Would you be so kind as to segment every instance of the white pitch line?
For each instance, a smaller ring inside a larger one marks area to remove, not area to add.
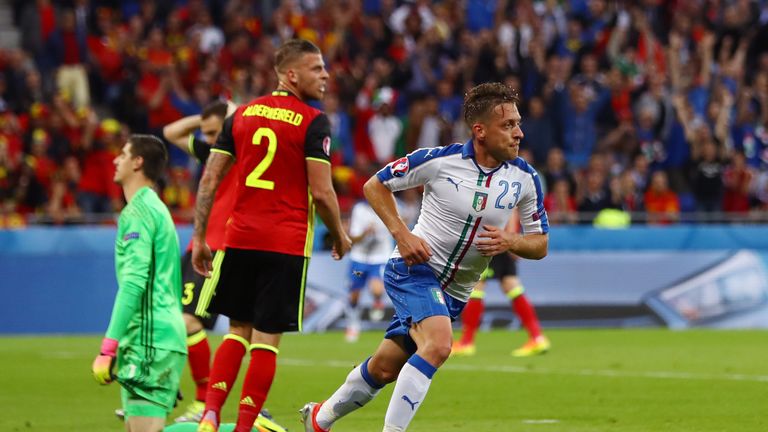
[[[629,371],[586,369],[578,370],[532,369],[515,366],[486,366],[459,364],[448,364],[441,367],[441,370],[522,374],[561,375],[608,377],[613,378],[645,378],[691,380],[707,380],[757,382],[768,382],[768,375],[724,374],[713,374],[682,372],[662,371],[633,372]],[[347,368],[351,369],[358,363],[351,361],[332,360],[322,361],[315,361],[303,359],[281,358],[279,364],[294,366]]]
[[[525,419],[521,422],[527,424],[555,424],[560,422],[559,420],[555,419]]]

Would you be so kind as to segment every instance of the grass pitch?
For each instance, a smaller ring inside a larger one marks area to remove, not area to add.
[[[436,374],[428,396],[408,430],[415,432],[453,431],[572,432],[649,432],[768,431],[768,417],[765,413],[768,396],[768,348],[765,331],[571,330],[548,330],[554,349],[547,355],[525,359],[513,359],[508,353],[524,341],[523,334],[498,331],[478,334],[478,353],[473,357],[451,359]],[[0,404],[5,410],[0,419],[0,431],[82,431],[119,431],[123,429],[112,413],[119,405],[118,384],[100,388],[90,376],[90,364],[98,349],[100,337],[8,337],[0,338]],[[278,361],[278,373],[266,404],[277,420],[292,432],[302,431],[297,410],[308,400],[322,400],[341,384],[349,370],[374,350],[382,336],[380,332],[364,333],[357,344],[346,344],[341,333],[284,336]],[[334,432],[380,432],[393,385],[389,385],[373,402],[335,424]],[[242,375],[224,410],[224,421],[233,423]],[[189,374],[185,371],[182,389],[187,398],[173,415],[177,415],[194,394]],[[213,338],[214,349],[220,339]]]

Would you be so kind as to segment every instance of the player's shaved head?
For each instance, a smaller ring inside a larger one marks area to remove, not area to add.
[[[504,84],[495,82],[481,84],[472,88],[466,93],[463,106],[464,110],[465,121],[468,127],[472,128],[472,125],[478,122],[487,119],[488,115],[499,105],[507,103],[518,104],[519,99],[515,90]]]
[[[289,67],[299,60],[305,54],[321,54],[320,50],[316,45],[309,41],[302,39],[291,39],[281,45],[276,52],[275,57],[275,68],[278,74],[285,72],[288,67]]]

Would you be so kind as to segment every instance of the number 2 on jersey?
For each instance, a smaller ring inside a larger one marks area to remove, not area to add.
[[[262,179],[261,177],[273,161],[277,148],[277,138],[275,132],[269,128],[259,128],[254,134],[252,140],[252,144],[256,145],[260,145],[263,138],[267,138],[267,152],[265,156],[254,169],[246,178],[245,185],[249,187],[260,188],[270,190],[274,190],[274,181],[266,180]]]

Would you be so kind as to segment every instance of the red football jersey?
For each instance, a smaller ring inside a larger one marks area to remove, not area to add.
[[[225,247],[267,251],[307,257],[311,256],[313,235],[314,207],[309,191],[306,164],[306,159],[318,160],[329,164],[330,124],[326,115],[286,91],[277,91],[268,96],[260,97],[238,108],[236,112],[225,121],[223,129],[212,151],[230,154],[238,160],[233,168],[236,172],[236,198],[230,221],[225,234]]]
[[[234,205],[236,192],[236,174],[234,168],[223,178],[215,194],[213,206],[210,213],[206,234],[206,242],[212,251],[223,250],[225,243],[225,229]],[[210,155],[211,146],[200,140],[196,139],[190,134],[189,147],[191,152],[203,165],[207,160],[209,153]],[[190,240],[186,251],[192,251],[192,240]]]

